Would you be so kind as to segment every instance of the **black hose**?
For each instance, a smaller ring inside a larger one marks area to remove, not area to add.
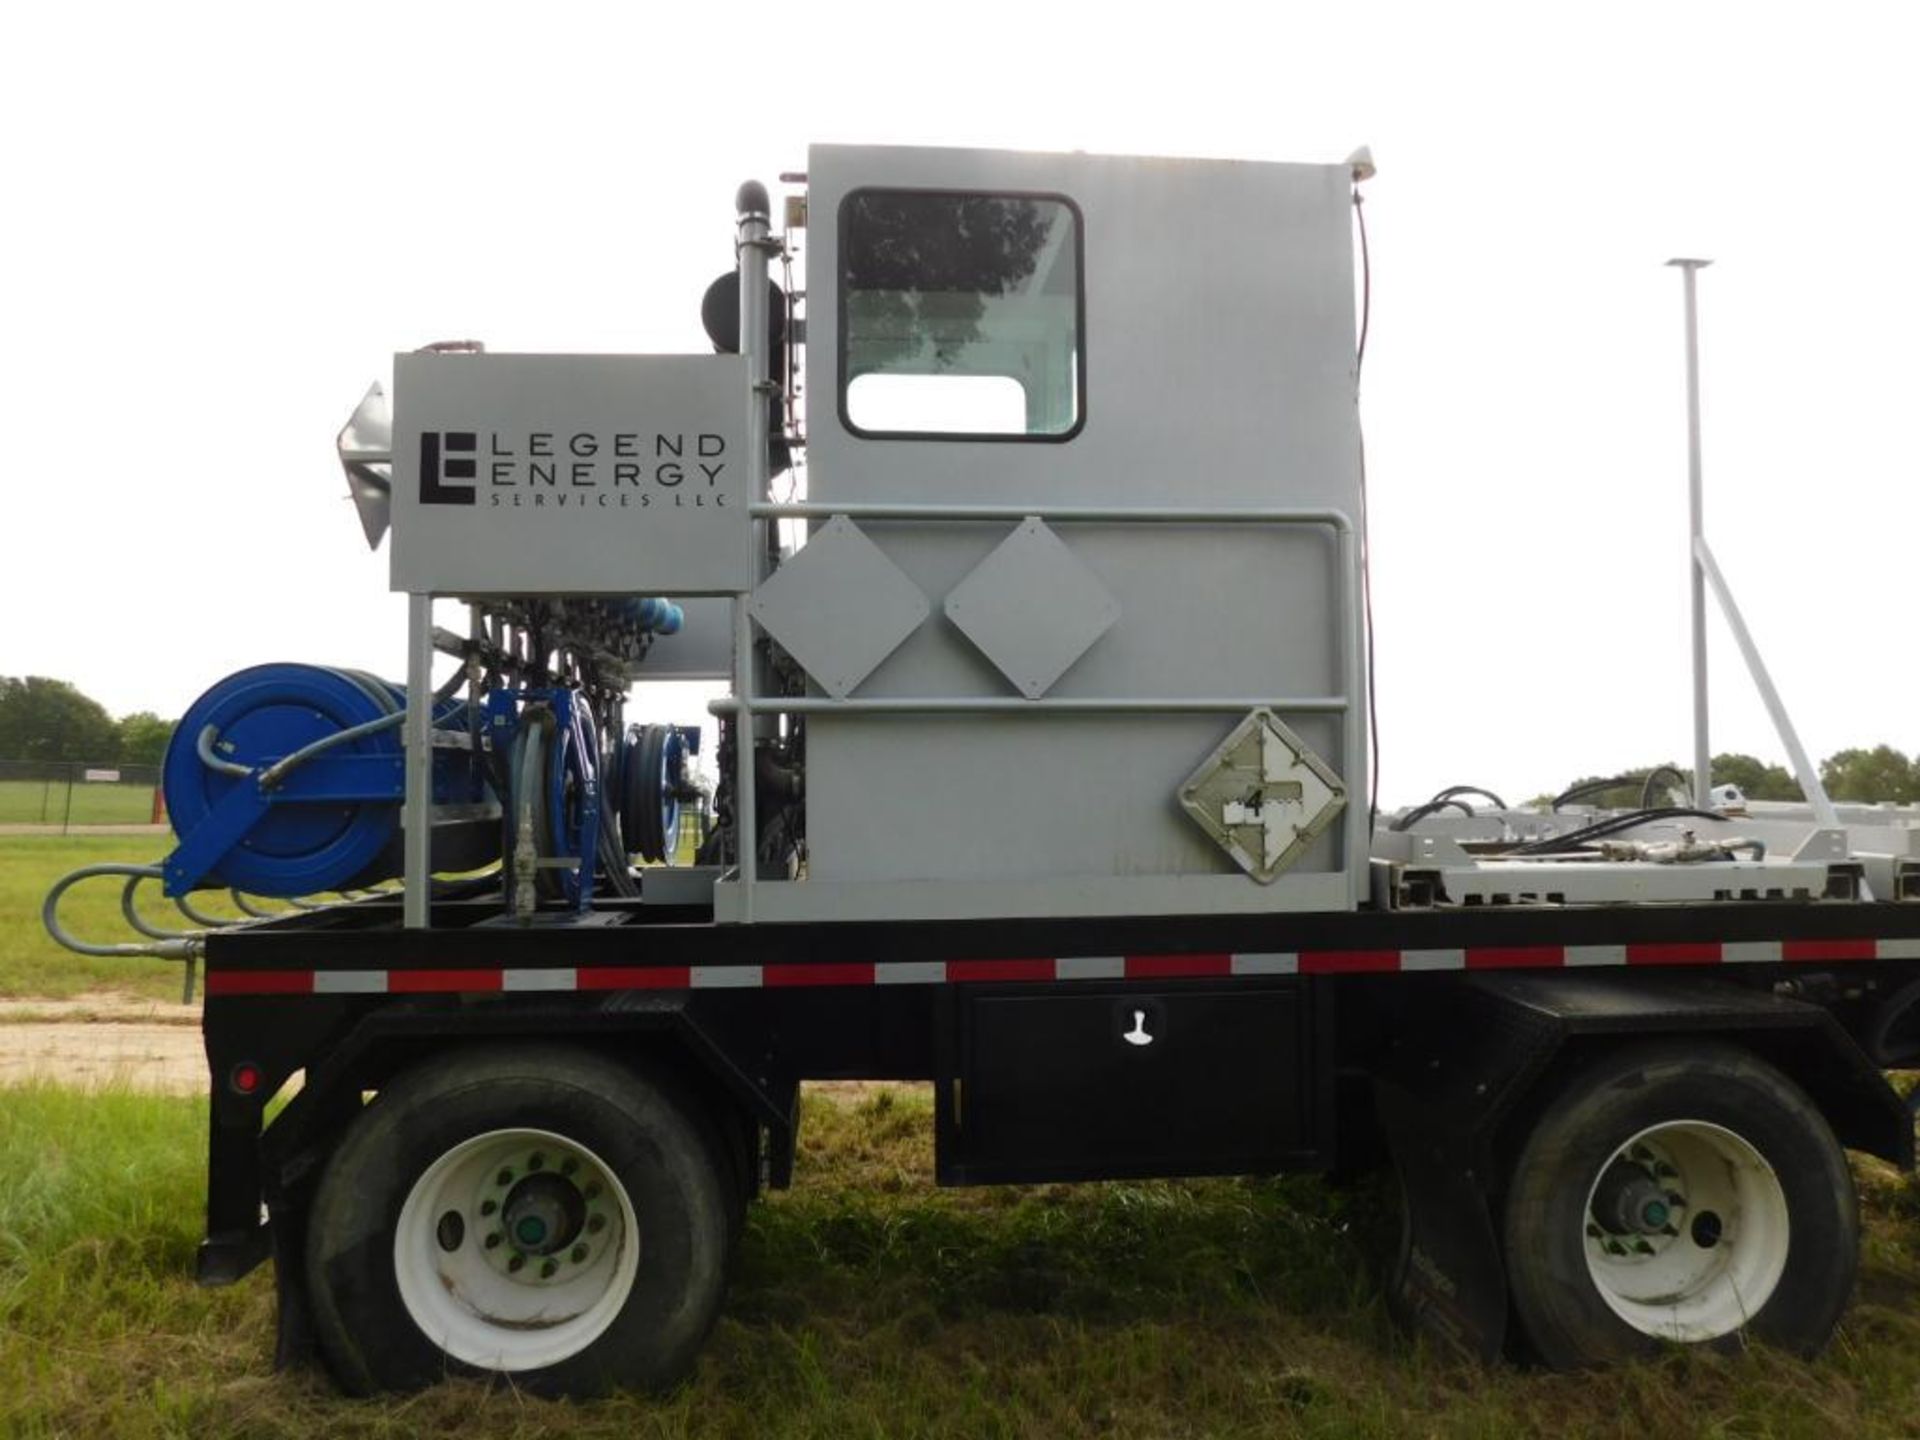
[[[1476,814],[1471,806],[1459,799],[1450,798],[1431,800],[1407,812],[1394,821],[1389,828],[1395,832],[1405,831],[1421,820],[1444,809],[1453,808],[1460,810],[1466,817],[1471,818]]]
[[[1628,774],[1604,779],[1597,779],[1580,782],[1557,796],[1551,801],[1550,809],[1557,811],[1565,804],[1581,798],[1632,785],[1637,778]]]
[[[1462,785],[1455,785],[1442,790],[1432,797],[1433,801],[1449,800],[1462,795],[1478,795],[1489,801],[1496,808],[1504,810],[1508,808],[1507,803],[1498,794],[1482,787]]]
[[[1495,793],[1481,787],[1466,785],[1449,786],[1438,792],[1426,802],[1396,819],[1389,828],[1393,832],[1404,832],[1420,820],[1448,807],[1460,809],[1470,819],[1475,813],[1471,806],[1458,798],[1464,795],[1478,795],[1491,802],[1495,808],[1503,810],[1508,808],[1505,801]]]
[[[640,895],[640,886],[634,878],[620,836],[612,802],[603,785],[597,850],[600,864],[616,894],[629,899]]]
[[[1662,775],[1671,776],[1683,790],[1687,785],[1687,778],[1683,772],[1673,765],[1662,765],[1649,772],[1643,785],[1640,803],[1642,808],[1653,807],[1656,799],[1656,784]]]
[[[1598,839],[1656,820],[1695,818],[1731,824],[1728,817],[1714,812],[1684,807],[1661,807],[1627,812],[1566,833],[1523,844],[1505,853],[1510,856],[1562,853],[1579,848],[1587,841]]]

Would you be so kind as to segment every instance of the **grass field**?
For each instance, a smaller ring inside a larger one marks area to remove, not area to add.
[[[1766,1352],[1728,1358],[1682,1354],[1592,1377],[1466,1365],[1399,1336],[1387,1319],[1372,1258],[1392,1215],[1381,1190],[1342,1191],[1312,1179],[1024,1187],[944,1191],[931,1185],[931,1103],[918,1091],[883,1090],[856,1104],[807,1096],[796,1188],[753,1208],[721,1323],[690,1384],[672,1397],[568,1406],[465,1382],[404,1399],[346,1401],[313,1371],[272,1372],[273,1284],[264,1269],[233,1290],[199,1291],[189,1279],[204,1207],[205,1102],[37,1086],[0,1093],[0,1436],[545,1436],[886,1437],[1268,1436],[1843,1437],[1920,1434],[1920,1187],[1876,1162],[1860,1162],[1866,1233],[1861,1291],[1832,1351],[1814,1364]],[[152,962],[77,962],[43,940],[35,912],[46,880],[95,858],[152,858],[159,846],[107,838],[0,840],[0,990],[65,996],[104,986],[173,995],[178,970]]]
[[[99,824],[146,824],[152,818],[153,788],[150,784],[83,782],[76,777],[70,789],[67,780],[0,780],[0,824],[94,825]]]
[[[629,1397],[573,1407],[466,1382],[380,1402],[342,1400],[313,1372],[271,1372],[272,1286],[264,1271],[229,1291],[198,1291],[187,1277],[199,1231],[204,1105],[192,1101],[38,1088],[10,1092],[0,1110],[0,1432],[10,1436],[555,1436],[874,1437],[1269,1436],[1839,1437],[1912,1435],[1920,1418],[1920,1276],[1914,1249],[1920,1202],[1909,1182],[1875,1168],[1866,1192],[1869,1241],[1864,1291],[1833,1353],[1815,1365],[1765,1353],[1730,1359],[1681,1355],[1591,1378],[1480,1369],[1422,1350],[1388,1325],[1362,1242],[1379,1208],[1311,1181],[1228,1181],[941,1191],[930,1186],[930,1106],[921,1096],[884,1091],[856,1106],[809,1098],[797,1185],[752,1212],[724,1317],[690,1385],[662,1402]]]

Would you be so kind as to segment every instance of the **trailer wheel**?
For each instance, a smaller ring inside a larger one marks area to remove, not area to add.
[[[1710,1044],[1637,1048],[1608,1057],[1575,1077],[1541,1117],[1514,1166],[1505,1209],[1505,1257],[1516,1313],[1540,1357],[1555,1368],[1578,1369],[1641,1354],[1668,1342],[1735,1349],[1750,1337],[1800,1353],[1815,1353],[1827,1343],[1850,1295],[1857,1262],[1857,1208],[1851,1173],[1824,1119],[1800,1089],[1775,1069],[1740,1049]]]
[[[727,1202],[710,1147],[690,1109],[671,1089],[600,1057],[566,1048],[528,1047],[483,1056],[455,1055],[429,1062],[388,1085],[360,1116],[329,1163],[311,1209],[306,1259],[316,1334],[331,1372],[353,1393],[420,1388],[450,1374],[500,1374],[537,1393],[583,1397],[620,1385],[662,1391],[684,1377],[719,1310],[727,1257]]]

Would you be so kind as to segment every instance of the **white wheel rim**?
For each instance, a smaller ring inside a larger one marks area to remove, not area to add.
[[[394,1241],[395,1274],[402,1302],[421,1332],[449,1356],[480,1369],[514,1372],[550,1367],[580,1353],[609,1327],[630,1294],[638,1268],[639,1230],[631,1199],[611,1170],[590,1149],[556,1134],[538,1129],[510,1129],[477,1135],[443,1154],[416,1180],[401,1210]]]
[[[1589,1189],[1583,1218],[1587,1267],[1601,1297],[1615,1314],[1641,1333],[1681,1343],[1698,1343],[1730,1334],[1745,1326],[1771,1298],[1784,1272],[1789,1250],[1790,1226],[1786,1198],[1776,1173],[1754,1146],[1734,1132],[1709,1122],[1688,1120],[1647,1127],[1618,1148],[1598,1170]]]

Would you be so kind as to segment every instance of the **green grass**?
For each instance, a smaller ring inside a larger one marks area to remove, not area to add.
[[[1684,1355],[1587,1378],[1473,1367],[1413,1345],[1389,1327],[1365,1254],[1376,1206],[1311,1181],[1167,1183],[940,1191],[930,1186],[930,1111],[924,1098],[885,1091],[856,1108],[809,1098],[797,1188],[755,1208],[740,1250],[726,1313],[690,1385],[662,1402],[630,1396],[579,1406],[533,1401],[504,1387],[452,1384],[415,1397],[349,1402],[313,1372],[271,1372],[272,1293],[264,1271],[229,1291],[198,1291],[187,1277],[201,1222],[202,1102],[39,1088],[7,1092],[0,1110],[0,1432],[10,1436],[519,1436],[1069,1437],[1086,1435],[1443,1437],[1910,1436],[1920,1420],[1920,1191],[1880,1166],[1864,1174],[1868,1240],[1862,1294],[1831,1354],[1813,1365],[1766,1353],[1730,1359]]]
[[[41,926],[40,906],[57,878],[80,866],[102,862],[155,863],[170,850],[169,836],[0,836],[0,997],[67,997],[103,989],[162,999],[179,998],[180,964],[156,960],[83,957],[58,946]],[[60,913],[69,930],[81,938],[107,944],[137,939],[120,914],[121,882],[102,878],[82,882],[64,897]],[[159,896],[157,883],[148,882],[140,886],[140,912],[161,928],[191,928],[189,921]],[[233,916],[238,913],[224,896],[205,895],[194,902],[208,913]]]
[[[147,824],[152,816],[153,785],[142,783],[87,783],[75,777],[69,797],[67,780],[0,780],[0,824],[96,825],[101,824]]]

